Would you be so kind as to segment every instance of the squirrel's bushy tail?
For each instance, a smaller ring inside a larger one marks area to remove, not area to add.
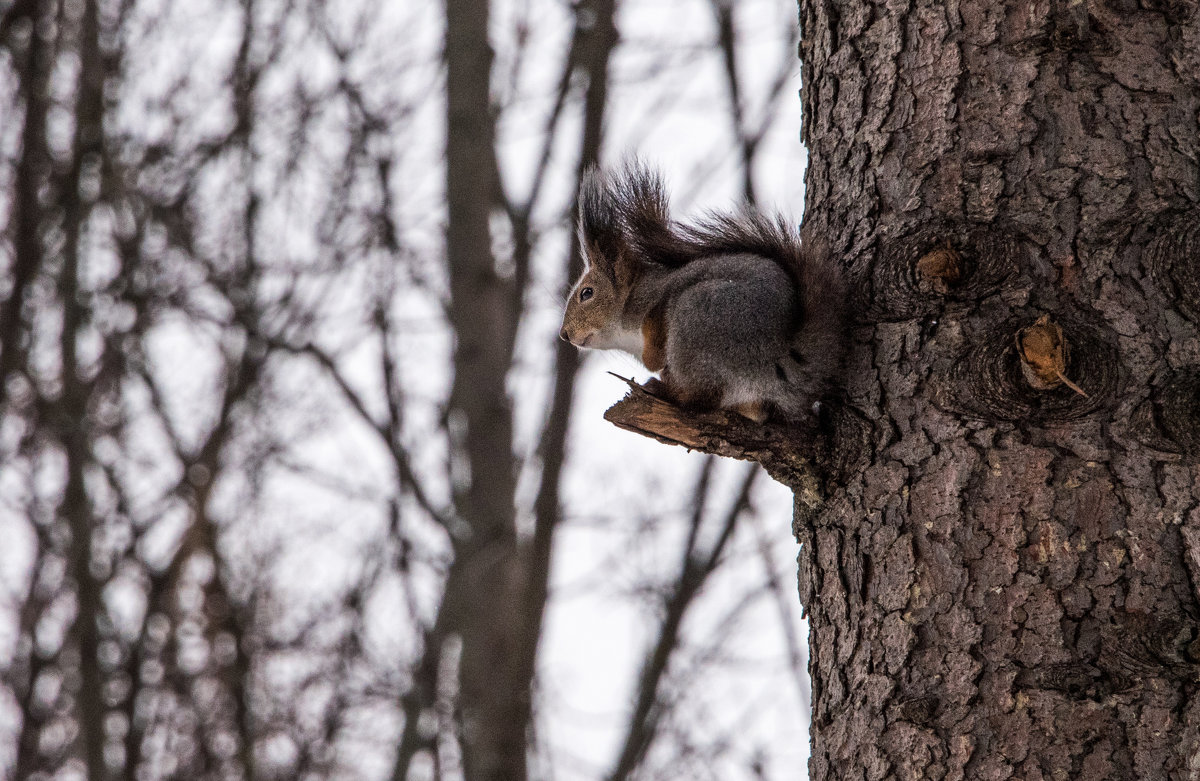
[[[842,372],[846,346],[847,312],[847,290],[843,277],[825,250],[817,249],[806,258],[798,283],[798,300],[800,308],[797,328],[791,340],[791,353],[802,358],[797,376],[791,382],[797,392],[797,404],[804,406],[803,414],[809,414],[813,404],[821,399],[831,388]]]

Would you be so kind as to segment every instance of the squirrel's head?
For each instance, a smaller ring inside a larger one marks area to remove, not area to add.
[[[607,335],[618,326],[625,304],[634,282],[635,268],[627,244],[622,217],[608,180],[602,172],[594,168],[585,174],[579,196],[579,238],[586,269],[572,289],[567,301],[560,337],[581,348],[606,346]]]
[[[560,337],[578,347],[603,347],[605,332],[610,331],[619,322],[628,291],[620,291],[614,278],[605,272],[605,262],[591,262],[572,290],[567,300]]]

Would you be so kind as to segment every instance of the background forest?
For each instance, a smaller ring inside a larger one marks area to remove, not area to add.
[[[800,144],[796,12],[790,0],[494,0],[452,0],[444,4],[373,0],[0,0],[0,777],[26,779],[479,778],[495,757],[479,745],[520,745],[519,771],[535,778],[796,779],[808,755],[805,630],[798,611],[789,494],[754,467],[680,452],[608,426],[600,416],[625,388],[605,372],[638,373],[631,358],[577,354],[556,340],[562,294],[581,263],[572,237],[573,199],[584,166],[635,152],[664,169],[681,214],[747,199],[800,215],[804,158]],[[456,256],[456,202],[484,218],[485,250]],[[450,137],[483,150],[482,165],[464,167],[446,154]],[[463,71],[485,48],[454,15],[484,24],[495,60]],[[468,95],[484,95],[483,111],[461,110]]]

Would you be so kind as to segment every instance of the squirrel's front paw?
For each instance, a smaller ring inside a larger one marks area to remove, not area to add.
[[[666,400],[674,400],[666,384],[660,379],[656,377],[651,377],[641,386],[646,392],[658,398]]]

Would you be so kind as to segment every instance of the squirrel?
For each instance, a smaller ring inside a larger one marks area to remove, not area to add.
[[[594,167],[585,174],[579,195],[579,235],[586,268],[567,299],[560,337],[580,348],[621,349],[638,357],[649,370],[660,372],[661,380],[650,387],[687,410],[729,409],[760,424],[773,417],[791,424],[804,422],[839,373],[845,345],[845,287],[840,269],[823,254],[806,252],[787,220],[747,209],[734,213],[712,213],[694,223],[672,221],[665,188],[658,174],[634,160],[613,174]]]

